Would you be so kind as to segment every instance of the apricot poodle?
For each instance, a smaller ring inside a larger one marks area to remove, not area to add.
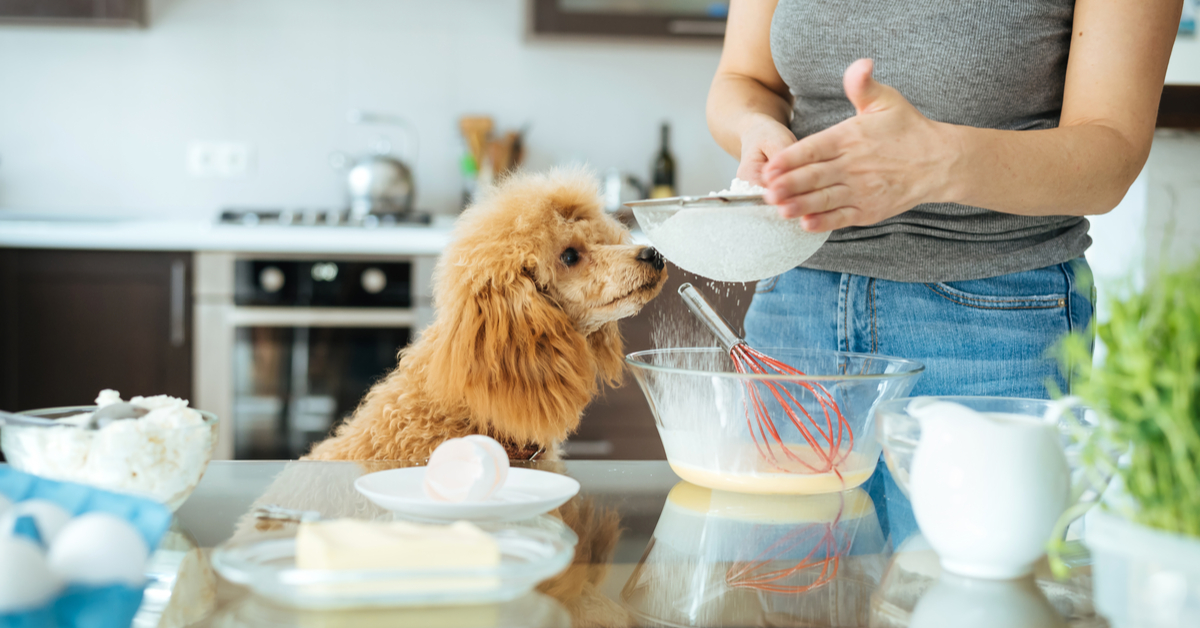
[[[497,439],[514,459],[556,459],[561,442],[578,426],[581,413],[598,389],[599,381],[619,382],[623,366],[622,342],[616,321],[633,315],[660,292],[666,277],[664,260],[654,249],[632,244],[629,232],[603,211],[594,177],[576,169],[545,174],[517,174],[500,183],[458,219],[453,236],[434,273],[435,321],[401,354],[398,367],[370,389],[351,418],[310,451],[309,460],[425,460],[444,439],[482,433]]]

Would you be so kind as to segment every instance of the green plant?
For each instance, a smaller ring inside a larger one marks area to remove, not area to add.
[[[1102,363],[1094,367],[1090,356],[1091,332],[1068,335],[1059,346],[1059,359],[1072,378],[1072,392],[1093,407],[1100,416],[1099,426],[1084,445],[1084,463],[1095,470],[1111,472],[1121,479],[1132,504],[1123,515],[1138,523],[1164,531],[1200,537],[1200,262],[1179,270],[1161,272],[1141,291],[1127,290],[1125,295],[1109,300],[1110,319],[1095,326],[1096,334],[1108,349]],[[1130,461],[1118,467],[1107,451],[1127,450]]]

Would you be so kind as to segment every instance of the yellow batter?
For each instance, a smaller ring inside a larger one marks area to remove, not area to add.
[[[756,469],[736,472],[716,470],[670,460],[671,469],[681,478],[697,485],[717,490],[762,494],[810,495],[846,491],[864,483],[872,475],[877,461],[852,451],[837,468],[840,476],[835,472],[816,473],[806,472],[802,465],[792,464],[794,470],[780,471],[766,461],[751,447],[741,458],[746,461],[755,460]],[[809,447],[789,446],[790,450],[805,460],[812,460],[816,457]]]

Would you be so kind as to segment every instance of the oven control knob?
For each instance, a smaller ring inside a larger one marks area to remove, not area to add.
[[[387,278],[384,272],[378,268],[372,267],[365,270],[361,276],[361,284],[364,290],[370,294],[377,294],[383,291],[387,284]]]
[[[269,266],[261,270],[259,277],[259,282],[262,289],[269,293],[275,293],[282,289],[285,283],[285,274],[277,267],[273,266]]]

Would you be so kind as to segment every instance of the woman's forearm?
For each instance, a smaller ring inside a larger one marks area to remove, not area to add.
[[[747,76],[730,73],[718,72],[714,78],[707,100],[706,113],[708,125],[712,136],[725,151],[736,158],[740,158],[742,154],[741,138],[745,129],[759,118],[765,117],[787,126],[791,113],[791,103],[756,80]]]
[[[1090,215],[1107,213],[1118,204],[1140,171],[1148,155],[1148,142],[1132,142],[1114,128],[1100,123],[1088,123],[1036,131],[1003,131],[948,125],[944,126],[949,166],[943,173],[944,179],[931,201],[954,202],[1018,215]]]

